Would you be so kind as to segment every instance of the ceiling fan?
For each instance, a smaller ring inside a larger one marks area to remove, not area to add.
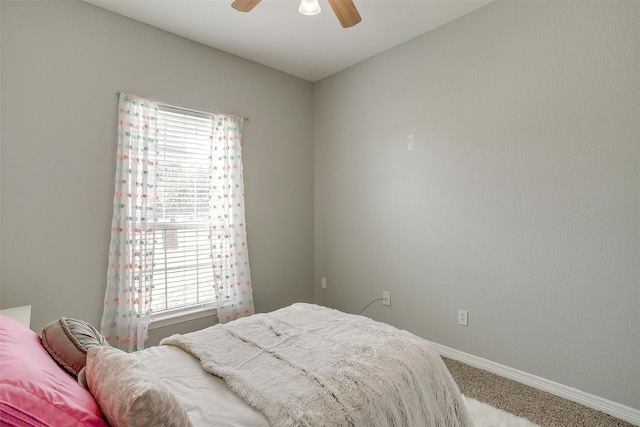
[[[352,0],[328,0],[330,5],[343,28],[346,28],[354,26],[362,20]],[[232,7],[238,11],[247,12],[251,11],[261,0],[234,0]],[[313,1],[316,7],[312,12],[302,12],[309,0],[303,0],[299,11],[304,14],[317,14],[320,10],[316,0]]]

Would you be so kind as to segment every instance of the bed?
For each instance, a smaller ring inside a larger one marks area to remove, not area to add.
[[[0,424],[12,426],[171,426],[472,426],[471,421],[461,394],[441,359],[428,342],[410,333],[370,319],[311,304],[298,303],[270,313],[258,314],[191,333],[165,338],[160,345],[130,354],[108,346],[93,327],[79,320],[62,318],[44,328],[41,337],[12,319],[0,316]]]

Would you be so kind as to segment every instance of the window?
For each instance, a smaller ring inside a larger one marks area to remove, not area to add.
[[[210,240],[209,200],[210,194],[211,178],[212,162],[216,161],[211,148],[212,118],[211,116],[160,105],[158,109],[157,126],[159,131],[158,142],[157,191],[154,256],[152,310],[155,315],[212,305],[215,301],[214,276],[221,274],[222,266],[211,263],[216,249],[220,252],[220,247]]]
[[[214,308],[219,322],[223,323],[254,314],[254,308],[247,246],[241,144],[244,118],[228,114],[202,113],[164,105],[138,96],[121,92],[119,96],[115,179],[106,289],[100,330],[110,344],[126,351],[134,351],[144,348],[152,313],[164,323],[173,321],[174,313],[198,317]]]

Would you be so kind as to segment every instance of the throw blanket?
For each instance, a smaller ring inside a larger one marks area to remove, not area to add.
[[[315,305],[299,303],[267,314],[257,314],[188,334],[171,336],[162,340],[161,345],[175,345],[198,358],[205,370],[224,379],[232,390],[244,398],[247,403],[262,411],[273,426],[435,426],[449,427],[472,425],[460,392],[439,355],[428,342],[410,333],[370,319]]]

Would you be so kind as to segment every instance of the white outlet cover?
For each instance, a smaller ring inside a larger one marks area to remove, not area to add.
[[[458,310],[458,323],[461,325],[468,326],[468,312],[465,310]]]

